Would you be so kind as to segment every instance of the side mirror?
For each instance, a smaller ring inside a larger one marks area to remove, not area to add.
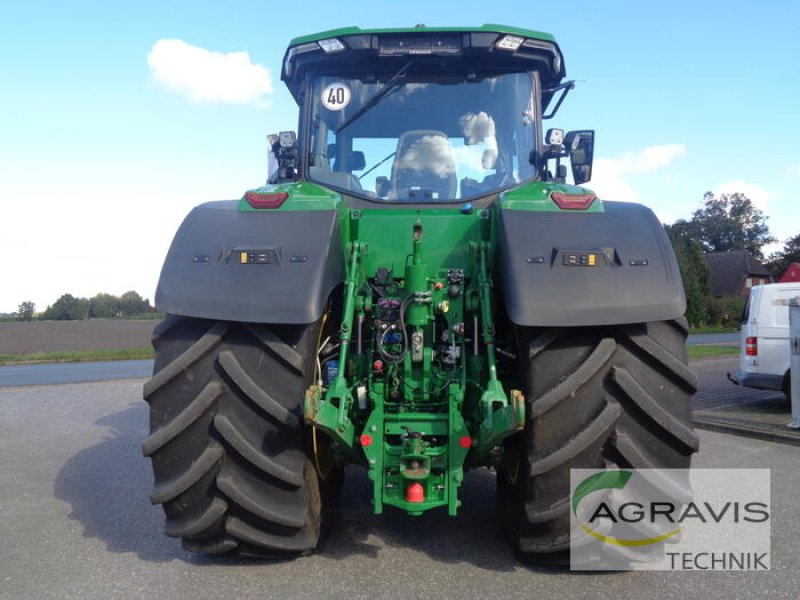
[[[365,156],[362,151],[353,151],[350,156],[350,162],[349,166],[351,171],[359,171],[365,169],[366,165]]]
[[[352,151],[348,153],[342,153],[343,155],[338,158],[335,158],[334,165],[334,170],[341,172],[349,172],[362,170],[366,167],[366,163],[364,153],[361,151]],[[329,157],[333,157],[333,154],[329,154]],[[341,157],[341,165],[339,159]]]
[[[594,141],[594,130],[580,130],[578,131],[571,131],[565,135],[564,145],[570,158],[573,177],[575,185],[580,185],[590,180],[592,172]]]

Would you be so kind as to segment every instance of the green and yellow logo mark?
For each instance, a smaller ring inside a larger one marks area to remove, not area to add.
[[[655,544],[666,540],[678,534],[684,528],[679,528],[658,536],[639,539],[624,539],[597,532],[579,517],[577,509],[583,499],[595,492],[607,489],[623,489],[629,481],[633,473],[625,470],[615,470],[597,473],[584,479],[574,490],[571,503],[572,510],[582,529],[595,538],[605,543],[621,546],[643,546]],[[590,517],[590,523],[599,512],[599,506]],[[607,505],[601,505],[608,511]]]

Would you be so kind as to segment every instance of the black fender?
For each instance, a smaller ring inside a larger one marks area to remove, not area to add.
[[[343,278],[343,262],[336,210],[281,211],[277,210],[238,211],[239,201],[218,201],[200,205],[191,211],[176,233],[162,269],[155,297],[156,306],[161,312],[201,318],[259,323],[306,324],[318,320],[323,314],[331,291]]]
[[[611,325],[673,319],[685,314],[686,302],[680,272],[664,228],[651,210],[639,204],[604,201],[604,212],[547,212],[507,209],[499,210],[497,246],[494,268],[508,318],[517,325],[538,327]]]

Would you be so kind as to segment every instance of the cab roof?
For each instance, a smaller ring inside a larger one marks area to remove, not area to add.
[[[545,87],[555,87],[566,75],[562,54],[553,36],[544,32],[496,24],[487,24],[476,27],[429,27],[422,25],[406,28],[363,29],[354,26],[335,29],[294,38],[290,43],[284,58],[281,79],[286,83],[295,99],[299,102],[306,86],[306,76],[310,74],[327,73],[374,76],[379,73],[395,73],[401,65],[413,61],[420,70],[427,68],[436,73],[449,71],[479,73],[538,71]]]
[[[389,28],[365,29],[355,26],[344,27],[298,37],[291,40],[289,47],[336,37],[361,35],[395,33],[399,34],[429,32],[435,33],[439,32],[456,33],[482,32],[499,33],[517,35],[522,37],[536,39],[555,43],[555,39],[551,34],[527,29],[496,24],[485,24],[478,27],[429,27],[421,24],[411,28]]]

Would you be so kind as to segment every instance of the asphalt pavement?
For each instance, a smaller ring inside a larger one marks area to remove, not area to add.
[[[21,365],[0,366],[0,387],[77,383],[126,379],[135,379],[151,377],[153,365],[153,360],[133,360],[131,361],[115,361]]]
[[[735,332],[733,333],[705,334],[695,335],[693,334],[688,336],[687,341],[687,345],[701,345],[705,344],[724,345],[738,345],[740,341],[740,332]]]
[[[692,400],[694,422],[696,427],[756,437],[763,439],[800,446],[800,431],[786,426],[792,421],[791,404],[782,392],[773,390],[759,390],[738,386],[728,380],[727,374],[738,369],[738,357],[725,357],[692,362],[690,367],[698,376],[698,391]]]
[[[162,535],[162,511],[148,502],[152,482],[149,462],[141,456],[140,445],[147,433],[147,406],[141,399],[142,379],[99,383],[3,388],[0,396],[0,599],[99,598],[314,598],[498,598],[673,598],[677,599],[796,598],[800,585],[796,532],[800,529],[797,494],[800,484],[800,451],[795,447],[700,430],[701,449],[694,462],[694,467],[768,467],[772,469],[772,570],[768,572],[612,572],[600,574],[574,574],[564,570],[525,567],[514,559],[494,521],[494,475],[485,469],[469,472],[463,492],[464,506],[456,519],[436,511],[414,519],[395,512],[380,516],[370,514],[370,484],[361,470],[350,468],[338,518],[324,553],[288,562],[249,561],[199,556],[184,552],[177,541]]]

